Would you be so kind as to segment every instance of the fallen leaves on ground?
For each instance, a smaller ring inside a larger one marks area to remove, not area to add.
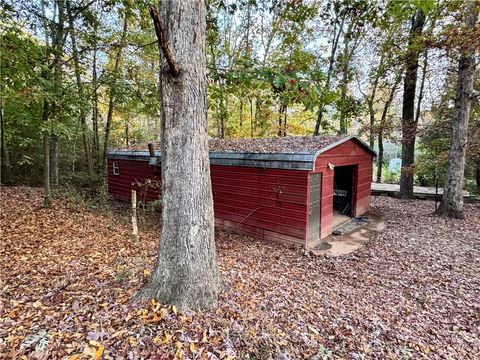
[[[20,187],[2,189],[1,206],[1,248],[0,357],[38,359],[156,359],[173,358],[198,359],[395,358],[475,358],[480,352],[480,209],[476,205],[466,204],[466,220],[449,220],[432,215],[433,203],[429,201],[404,201],[381,197],[373,198],[372,211],[387,216],[386,229],[353,254],[335,258],[305,256],[302,250],[255,240],[237,234],[217,232],[218,256],[225,288],[216,309],[202,313],[183,313],[153,300],[144,304],[130,304],[131,298],[147,279],[153,269],[159,231],[155,226],[140,231],[141,245],[131,240],[127,206],[120,212],[89,212],[64,200],[56,200],[52,209],[42,209],[41,189]]]

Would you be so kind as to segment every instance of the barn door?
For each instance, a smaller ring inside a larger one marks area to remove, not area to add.
[[[321,177],[321,173],[314,173],[309,175],[309,222],[308,241],[314,241],[319,239],[320,235],[320,211],[321,189],[322,178]]]

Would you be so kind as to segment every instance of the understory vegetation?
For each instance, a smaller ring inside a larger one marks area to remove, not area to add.
[[[227,138],[349,133],[359,134],[377,151],[388,183],[397,179],[386,170],[390,158],[400,156],[402,141],[402,98],[405,67],[418,54],[418,76],[415,96],[416,159],[412,169],[416,184],[434,186],[436,173],[442,187],[450,142],[454,104],[458,58],[466,45],[478,42],[478,26],[470,31],[462,29],[461,19],[466,5],[461,2],[409,1],[376,2],[351,0],[295,1],[250,0],[239,1],[212,0],[207,2],[207,22],[206,43],[208,99],[208,134],[213,137]],[[108,148],[117,148],[160,139],[160,106],[158,100],[158,51],[148,8],[152,1],[110,1],[47,0],[38,2],[5,1],[0,12],[1,34],[1,150],[1,184],[40,185],[45,179],[44,169],[48,157],[51,186],[74,183],[82,178],[84,182],[100,183],[104,180],[105,152]],[[478,96],[472,99],[465,175],[465,183],[470,191],[477,191],[480,183],[479,108]],[[419,10],[425,18],[423,29],[415,39],[410,38],[411,20]],[[480,91],[480,75],[477,67],[474,84],[475,94]],[[383,177],[375,174],[374,179],[381,181]]]

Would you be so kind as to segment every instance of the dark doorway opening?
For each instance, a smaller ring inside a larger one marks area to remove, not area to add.
[[[333,200],[334,214],[335,216],[336,214],[345,216],[352,217],[354,213],[353,210],[354,203],[353,202],[354,187],[355,181],[355,166],[340,166],[334,168],[334,196]]]

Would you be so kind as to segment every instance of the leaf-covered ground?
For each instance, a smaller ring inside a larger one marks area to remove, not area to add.
[[[217,309],[206,313],[186,314],[154,302],[132,306],[128,301],[146,279],[154,263],[158,235],[154,227],[141,231],[142,246],[131,241],[127,210],[105,213],[89,212],[64,200],[56,200],[53,209],[42,209],[41,190],[29,188],[3,188],[1,196],[1,249],[0,358],[122,359],[205,358],[293,359],[300,358],[442,358],[461,359],[476,358],[480,352],[480,209],[476,205],[466,204],[466,220],[448,220],[431,215],[434,203],[427,201],[404,202],[395,199],[380,197],[373,199],[372,211],[387,214],[387,228],[359,251],[343,257],[333,258],[305,256],[301,250],[253,240],[236,234],[217,233],[218,256],[225,286]]]

